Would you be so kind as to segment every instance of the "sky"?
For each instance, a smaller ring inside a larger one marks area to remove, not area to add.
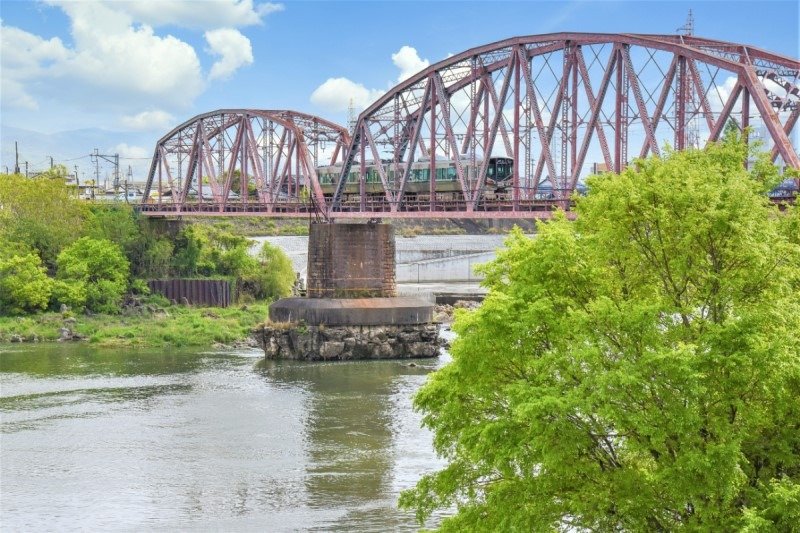
[[[751,45],[796,58],[800,55],[798,2],[674,1],[461,2],[453,1],[427,2],[264,2],[257,0],[51,0],[37,1],[1,0],[0,13],[0,171],[14,166],[14,140],[20,143],[20,161],[28,161],[31,171],[48,167],[50,158],[86,175],[93,171],[89,153],[119,154],[123,173],[129,164],[135,181],[143,180],[156,141],[176,125],[200,113],[223,108],[290,109],[312,113],[346,126],[350,99],[360,111],[401,80],[432,64],[469,48],[515,36],[565,31],[674,34],[685,22],[690,8],[694,12],[695,35]]]

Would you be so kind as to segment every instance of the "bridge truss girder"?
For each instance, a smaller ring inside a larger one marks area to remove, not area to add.
[[[321,118],[297,112],[284,110],[223,109],[196,116],[173,129],[158,141],[153,156],[145,188],[143,210],[190,214],[194,212],[208,213],[210,205],[221,214],[234,202],[240,211],[302,213],[325,212],[326,204],[316,169],[322,165],[335,165],[341,161],[350,141],[350,136],[344,128]],[[151,198],[151,191],[158,191],[157,198]]]
[[[691,36],[618,34],[560,33],[514,38],[471,49],[433,65],[393,88],[359,116],[330,207],[332,216],[347,216],[348,212],[369,210],[364,195],[368,167],[374,162],[384,194],[378,199],[389,217],[411,210],[421,216],[443,216],[435,174],[436,161],[449,159],[455,168],[455,181],[463,212],[474,213],[492,208],[484,198],[489,156],[506,156],[514,159],[513,174],[503,210],[531,212],[544,189],[564,207],[593,160],[599,170],[621,172],[633,158],[659,153],[666,144],[680,150],[718,140],[730,121],[741,130],[752,125],[771,151],[773,160],[780,158],[787,167],[800,168],[800,159],[789,139],[800,114],[800,61],[744,45]],[[412,163],[431,162],[427,203],[408,201],[406,194]],[[360,194],[355,202],[346,192],[347,180],[353,170],[357,171]]]

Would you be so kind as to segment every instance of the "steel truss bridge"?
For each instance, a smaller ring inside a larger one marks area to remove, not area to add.
[[[662,154],[666,145],[682,150],[718,140],[730,123],[741,130],[749,127],[774,160],[787,167],[800,168],[800,159],[789,138],[800,129],[800,61],[746,45],[682,35],[560,33],[513,38],[474,48],[433,65],[393,88],[361,113],[352,133],[324,119],[298,112],[277,110],[226,109],[199,115],[172,130],[157,142],[140,211],[151,216],[204,215],[323,216],[333,218],[422,217],[437,218],[548,218],[557,207],[569,208],[570,198],[588,173],[622,171],[634,158]],[[511,158],[514,166],[502,187],[491,180],[492,161],[499,157]],[[797,193],[796,182],[780,194],[793,201]]]

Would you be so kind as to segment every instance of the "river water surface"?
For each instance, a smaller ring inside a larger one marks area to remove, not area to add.
[[[412,486],[421,475],[442,466],[432,449],[430,432],[420,429],[420,415],[412,411],[411,398],[430,372],[446,360],[392,361],[333,363],[266,362],[261,351],[226,352],[117,350],[93,348],[84,344],[58,345],[0,345],[0,527],[6,531],[122,530],[313,531],[409,531],[418,529],[412,514],[396,508],[399,491]]]

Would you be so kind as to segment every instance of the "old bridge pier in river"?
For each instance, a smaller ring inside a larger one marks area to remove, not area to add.
[[[395,278],[395,238],[393,225],[379,223],[357,224],[318,223],[311,225],[308,248],[308,296],[281,299],[270,306],[269,322],[256,330],[255,334],[268,359],[335,360],[430,357],[438,355],[438,324],[433,322],[433,305],[418,298],[397,296]]]

